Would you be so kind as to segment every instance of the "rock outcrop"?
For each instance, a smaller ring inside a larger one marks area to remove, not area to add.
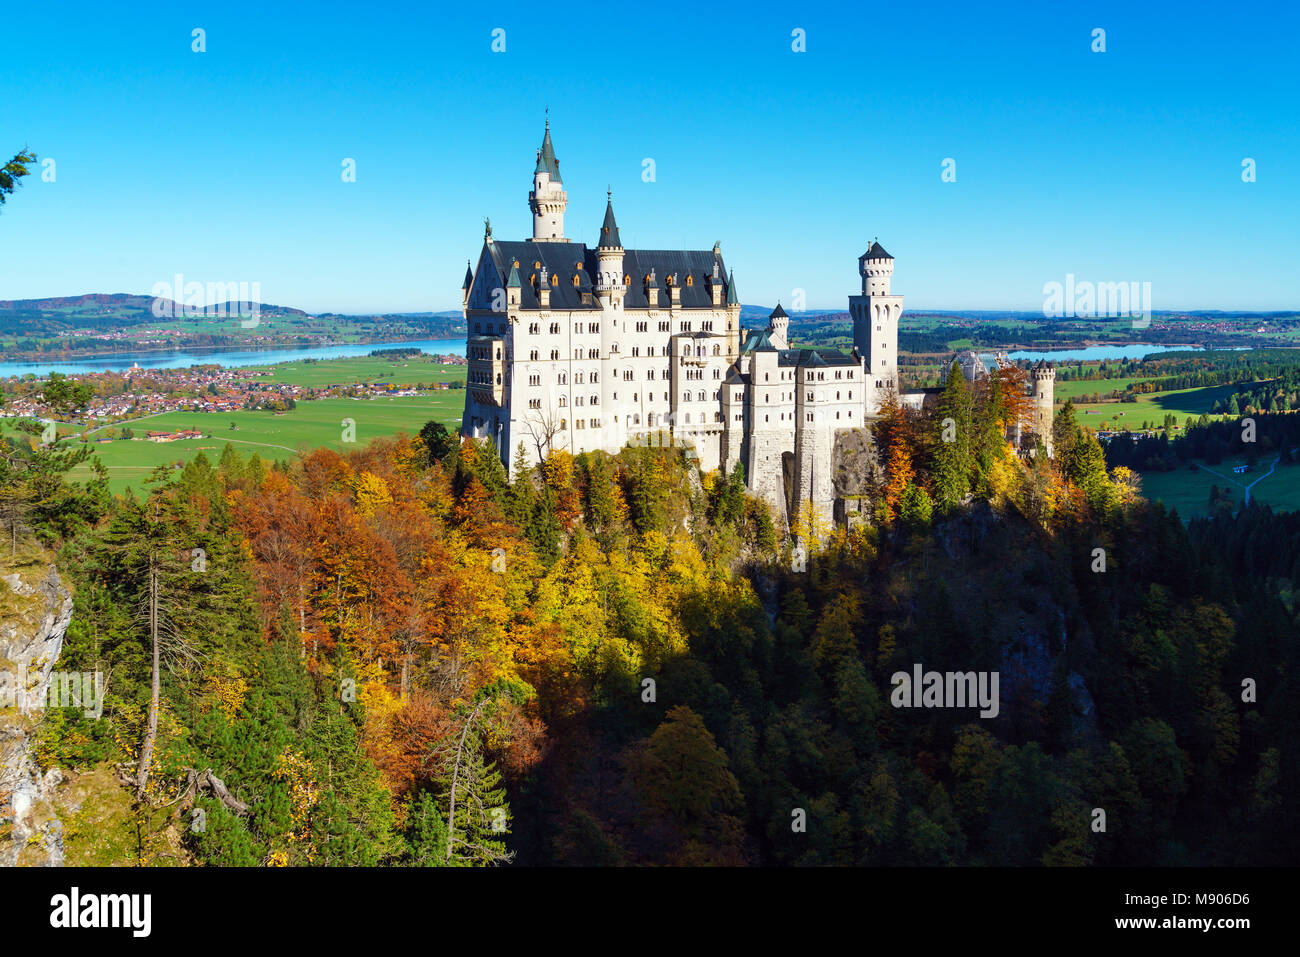
[[[0,866],[30,865],[58,866],[63,863],[62,826],[52,807],[53,791],[62,778],[56,768],[42,774],[34,755],[34,735],[42,714],[54,666],[62,650],[63,640],[72,615],[72,596],[62,583],[54,566],[29,565],[0,575]]]

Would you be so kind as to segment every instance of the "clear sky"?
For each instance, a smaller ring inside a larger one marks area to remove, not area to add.
[[[477,256],[487,215],[498,238],[526,238],[532,227],[526,200],[547,106],[569,201],[565,232],[577,241],[595,239],[609,185],[627,246],[709,248],[719,239],[744,303],[769,304],[802,288],[808,308],[842,307],[857,286],[856,259],[874,236],[896,257],[895,286],[909,308],[1040,309],[1047,281],[1151,282],[1154,308],[1300,308],[1300,61],[1296,4],[973,3],[767,4],[601,4],[263,3],[11,4],[0,29],[0,160],[27,146],[55,162],[53,183],[36,171],[0,211],[0,299],[150,290],[160,281],[260,282],[262,301],[320,311],[426,311],[457,308],[466,259]],[[191,52],[193,29],[206,30],[206,53]],[[1242,159],[1256,161],[1257,182],[1242,182]],[[344,159],[356,160],[356,183],[341,181]],[[944,159],[956,160],[956,182],[941,181]],[[1105,29],[1105,53],[1092,53],[1094,28]],[[505,29],[505,53],[491,51],[495,28]],[[806,52],[792,51],[794,29],[806,31]],[[642,181],[643,160],[655,160],[655,181]]]

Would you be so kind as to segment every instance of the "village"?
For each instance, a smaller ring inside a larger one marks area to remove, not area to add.
[[[102,427],[176,411],[226,413],[241,410],[261,410],[283,413],[296,407],[297,402],[329,398],[357,398],[413,396],[454,388],[457,383],[443,382],[400,384],[389,382],[359,382],[312,385],[275,381],[275,370],[196,366],[185,369],[132,369],[122,372],[85,373],[69,377],[71,381],[90,388],[89,402],[72,412],[72,417],[87,423],[95,422]],[[55,412],[44,399],[46,380],[28,376],[0,381],[5,397],[0,417],[49,419]],[[148,434],[151,441],[167,441],[194,436],[171,433]]]

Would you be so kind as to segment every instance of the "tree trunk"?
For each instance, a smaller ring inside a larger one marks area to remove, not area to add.
[[[149,770],[157,732],[160,691],[160,655],[158,631],[158,596],[159,586],[157,569],[151,555],[149,575],[149,609],[148,613],[152,648],[152,663],[151,694],[146,733],[143,741],[136,783],[138,798],[143,798],[146,792]]]
[[[485,702],[481,701],[474,709],[466,721],[457,748],[450,793],[448,821],[448,834],[447,861],[451,862],[453,851],[454,829],[454,820],[457,782],[462,751],[468,731],[479,710]]]

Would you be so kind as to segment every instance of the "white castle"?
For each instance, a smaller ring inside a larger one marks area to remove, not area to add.
[[[790,348],[787,316],[778,303],[765,330],[742,332],[736,285],[717,244],[710,250],[643,250],[624,248],[609,196],[597,247],[572,242],[563,235],[567,200],[547,123],[528,200],[533,216],[533,237],[524,241],[496,241],[488,221],[477,266],[467,268],[462,292],[467,330],[468,383],[461,432],[466,438],[492,438],[512,478],[520,445],[529,464],[537,464],[553,450],[617,452],[628,444],[684,445],[706,471],[742,464],[750,492],[767,500],[780,520],[790,521],[810,505],[822,521],[831,522],[836,512],[836,437],[870,424],[890,390],[897,390],[897,338],[903,298],[890,291],[894,260],[877,241],[858,259],[862,293],[850,297],[854,347],[852,354],[830,349]]]

